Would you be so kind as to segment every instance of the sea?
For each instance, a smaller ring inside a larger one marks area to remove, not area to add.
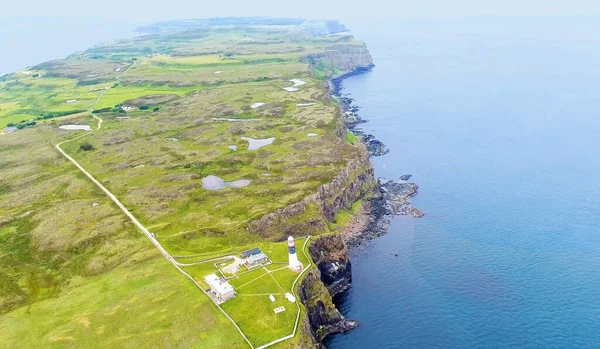
[[[334,300],[344,316],[360,322],[358,329],[326,339],[328,349],[355,348],[600,348],[600,64],[599,17],[574,17],[467,18],[458,20],[367,23],[353,27],[355,36],[366,41],[376,66],[371,72],[345,79],[344,89],[361,108],[359,114],[370,121],[362,127],[389,146],[390,154],[372,159],[376,176],[394,180],[407,172],[421,188],[412,203],[427,214],[422,218],[392,217],[388,233],[351,252],[353,288]]]
[[[138,21],[122,21],[97,17],[40,17],[22,16],[20,17],[0,17],[0,41],[2,49],[0,56],[0,77],[7,74],[54,59],[62,59],[77,51],[82,51],[98,44],[136,36],[135,28],[142,23]]]

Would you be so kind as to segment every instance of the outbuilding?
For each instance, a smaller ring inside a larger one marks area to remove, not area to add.
[[[262,253],[262,252],[259,247],[242,252],[241,254],[241,258],[244,259],[248,258],[253,255],[256,255]]]
[[[267,263],[269,260],[267,256],[267,255],[262,252],[258,253],[260,254],[251,255],[251,256],[247,258],[246,263],[248,267],[251,267],[263,264],[263,263]]]
[[[222,303],[236,296],[234,288],[225,280],[220,278],[215,274],[210,274],[205,277],[205,282],[209,285],[210,289],[209,291],[211,295],[218,303]]]

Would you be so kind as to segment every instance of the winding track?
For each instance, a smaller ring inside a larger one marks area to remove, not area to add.
[[[135,225],[153,244],[168,261],[181,273],[193,282],[210,299],[226,318],[228,318],[251,349],[263,349],[294,337],[296,333],[301,311],[298,300],[295,302],[297,306],[297,315],[292,335],[285,336],[274,341],[256,348],[252,344],[237,324],[197,281],[180,267],[185,266],[194,265],[199,263],[182,264],[174,259],[152,235],[144,225],[142,225],[117,197],[113,194],[61,148],[61,145],[83,137],[101,129],[103,120],[92,112],[96,107],[102,98],[112,87],[107,87],[100,95],[89,111],[90,115],[98,121],[97,128],[81,135],[61,142],[55,145],[56,149],[66,158],[72,163],[111,199],[119,208]],[[310,257],[307,256],[309,265],[301,271],[292,286],[292,293],[298,298],[294,288],[297,282],[305,271],[311,267]],[[115,77],[119,82],[119,77],[127,72],[135,66],[135,60],[132,65]],[[305,250],[306,245],[310,239],[309,235],[305,241],[302,251],[306,255]],[[222,259],[222,257],[217,257],[213,260]],[[201,262],[203,263],[212,259],[210,259]]]

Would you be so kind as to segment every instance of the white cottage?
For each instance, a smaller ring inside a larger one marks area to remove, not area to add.
[[[205,282],[210,286],[210,292],[213,297],[217,302],[222,303],[236,296],[234,288],[228,282],[223,279],[219,278],[216,274],[210,274],[205,277]]]

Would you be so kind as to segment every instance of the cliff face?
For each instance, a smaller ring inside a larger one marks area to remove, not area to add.
[[[332,296],[349,289],[351,281],[351,265],[348,254],[348,249],[341,235],[337,234],[318,236],[328,231],[327,223],[334,221],[336,214],[343,209],[349,209],[353,203],[376,189],[377,184],[366,147],[357,147],[358,156],[349,160],[344,168],[329,182],[318,188],[317,192],[294,204],[266,215],[258,220],[250,222],[247,228],[248,232],[278,241],[284,240],[289,236],[315,236],[309,248],[309,253],[316,266],[306,274],[297,290],[300,300],[306,309],[307,321],[303,322],[301,333],[311,333],[311,338],[304,338],[301,348],[324,348],[320,341],[330,334],[348,331],[356,327],[357,323],[342,316],[333,303]],[[345,77],[368,70],[373,66],[372,57],[364,45],[349,45],[345,47],[342,43],[330,51],[306,56],[305,60],[311,65],[316,74],[332,79],[326,87],[332,95],[339,93],[339,82]],[[345,137],[347,129],[341,112],[335,126],[335,133],[341,138]]]
[[[299,296],[306,309],[310,327],[310,332],[317,341],[320,341],[328,335],[334,333],[346,332],[356,327],[357,323],[342,316],[332,302],[332,298],[327,289],[321,281],[319,271],[313,268],[304,278],[298,289]]]
[[[307,55],[303,60],[309,63],[315,72],[329,78],[334,78],[351,72],[357,69],[369,67],[373,65],[373,61],[366,45],[345,45],[342,43],[331,47],[329,51]]]
[[[327,222],[334,220],[336,214],[342,209],[349,209],[352,203],[356,201],[372,190],[376,185],[372,166],[369,161],[368,153],[362,148],[359,157],[349,160],[347,164],[331,181],[318,188],[317,192],[305,198],[301,201],[266,215],[258,220],[250,222],[247,228],[249,233],[256,234],[279,241],[282,241],[290,235],[296,236],[317,235],[327,231]]]
[[[320,277],[332,297],[348,289],[351,283],[351,263],[348,254],[348,249],[345,242],[340,234],[335,234],[319,237],[314,239],[309,247],[309,252],[312,258],[320,272]]]

